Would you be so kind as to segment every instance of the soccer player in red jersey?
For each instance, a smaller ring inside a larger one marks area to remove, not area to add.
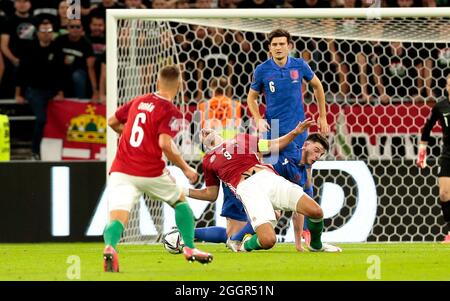
[[[300,134],[310,127],[314,122],[308,119],[298,124],[293,130],[280,138],[269,140],[258,139],[255,135],[239,134],[233,139],[225,140],[212,129],[202,130],[201,138],[207,152],[203,160],[203,166],[206,188],[202,189],[186,189],[185,193],[190,197],[204,200],[215,201],[219,192],[220,180],[224,182],[236,195],[242,201],[252,226],[256,234],[244,238],[240,251],[247,251],[272,248],[276,242],[276,234],[274,228],[276,224],[275,210],[292,211],[309,217],[308,224],[311,234],[310,251],[323,252],[341,252],[340,248],[320,242],[323,228],[323,212],[320,206],[297,185],[276,174],[272,166],[264,164],[260,161],[259,153],[277,152],[284,148]],[[326,151],[323,149],[318,151],[317,158]],[[315,160],[312,158],[309,163],[313,164]]]
[[[209,263],[213,258],[211,254],[203,252],[194,247],[194,216],[181,187],[177,186],[169,174],[162,154],[175,165],[180,168],[192,184],[198,180],[198,173],[185,162],[172,139],[179,132],[183,115],[172,103],[178,92],[181,82],[180,71],[177,66],[171,65],[161,69],[158,75],[157,86],[158,92],[137,97],[119,108],[108,121],[108,125],[115,131],[121,135],[116,155],[111,167],[107,190],[110,222],[106,227],[104,233],[105,248],[104,253],[104,271],[119,272],[118,257],[116,247],[129,217],[129,213],[133,206],[144,193],[153,199],[166,202],[175,209],[175,220],[186,246],[183,251],[186,259],[190,261],[198,261],[202,263]]]

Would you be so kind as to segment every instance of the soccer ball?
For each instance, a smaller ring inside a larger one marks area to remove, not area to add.
[[[164,235],[162,240],[164,248],[170,253],[173,254],[177,254],[182,253],[182,252],[184,245],[181,235],[178,229],[174,229],[169,232],[165,234]]]

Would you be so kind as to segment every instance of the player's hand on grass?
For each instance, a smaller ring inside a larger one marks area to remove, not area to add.
[[[300,134],[311,127],[311,126],[315,125],[315,121],[310,118],[308,118],[303,121],[298,123],[298,124],[294,130],[293,130],[296,135]]]
[[[190,166],[184,170],[183,171],[183,172],[188,179],[190,184],[193,185],[198,181],[199,177],[199,176],[196,170]]]
[[[295,247],[298,252],[303,252],[305,251],[300,240],[300,242],[298,242],[296,240]]]
[[[318,122],[318,126],[319,130],[322,135],[327,136],[329,133],[329,126],[326,117],[319,117]]]
[[[427,145],[423,144],[420,144],[419,146],[418,155],[417,159],[416,164],[419,168],[424,168],[427,166],[426,161],[427,149]]]

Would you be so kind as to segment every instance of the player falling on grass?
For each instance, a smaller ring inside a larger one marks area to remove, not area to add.
[[[439,165],[438,178],[440,203],[444,220],[447,225],[447,233],[444,239],[443,243],[450,243],[450,73],[447,77],[446,88],[448,94],[446,99],[444,99],[436,103],[432,109],[431,114],[429,118],[423,127],[421,139],[419,143],[419,148],[417,161],[417,165],[421,168],[426,167],[426,162],[427,146],[430,136],[431,131],[437,121],[439,121],[442,128],[443,136],[443,147],[439,161]]]
[[[319,112],[319,120],[318,125],[322,134],[326,135],[329,131],[326,115],[325,97],[323,87],[320,81],[303,59],[289,57],[289,53],[292,48],[292,41],[289,32],[282,29],[276,29],[268,34],[270,58],[255,68],[254,77],[248,96],[249,108],[260,132],[268,132],[268,137],[277,137],[277,132],[272,132],[269,123],[275,120],[279,120],[279,135],[287,134],[301,121],[305,120],[302,91],[302,79],[308,80],[312,87],[318,102]],[[221,227],[196,228],[196,238],[203,241],[214,242],[226,242],[228,247],[233,249],[233,245],[242,240],[244,234],[251,231],[251,223],[245,225],[246,215],[241,204],[230,190],[224,187],[224,201],[221,215],[227,218],[227,230]],[[307,181],[303,175],[305,168],[301,162],[301,150],[307,136],[307,131],[301,134],[287,147],[279,155],[275,162],[269,161],[281,176],[305,188],[305,192],[313,197],[313,190],[312,183]],[[264,93],[266,101],[266,121],[261,117],[257,101],[260,93]],[[302,250],[300,237],[295,236],[297,250]],[[309,231],[302,232],[302,228],[299,233],[303,233],[308,245],[310,237]],[[303,218],[298,215],[294,215],[294,224],[299,225],[295,218]]]
[[[321,207],[297,185],[276,174],[272,166],[262,163],[259,159],[258,153],[266,154],[276,152],[284,148],[298,136],[315,123],[309,119],[299,123],[299,124],[287,134],[277,139],[265,140],[246,134],[238,134],[234,139],[225,140],[216,132],[210,129],[202,130],[201,137],[202,142],[207,152],[203,160],[203,166],[206,188],[202,189],[189,189],[185,192],[192,198],[204,200],[216,201],[219,191],[220,181],[225,182],[241,201],[256,234],[244,237],[240,251],[248,251],[272,248],[276,242],[276,234],[274,228],[276,224],[275,210],[292,211],[309,217],[308,224],[311,234],[310,250],[318,252],[341,252],[340,248],[320,242],[323,228],[323,213]],[[322,149],[318,152],[323,154],[326,150]]]
[[[274,29],[268,36],[270,58],[256,67],[247,100],[250,110],[260,132],[267,132],[269,138],[275,138],[288,133],[301,121],[305,120],[305,116],[302,91],[303,78],[313,87],[315,98],[317,99],[319,112],[318,125],[320,132],[325,136],[330,132],[326,116],[326,106],[324,90],[320,80],[311,69],[305,60],[301,58],[294,58],[289,56],[293,44],[290,33],[283,29]],[[296,138],[293,142],[280,152],[277,160],[265,159],[272,164],[277,172],[286,179],[303,186],[301,174],[303,168],[300,163],[301,149],[307,136],[306,130]],[[259,111],[258,99],[260,94],[264,95],[266,103],[265,119],[263,119]],[[314,188],[310,186],[307,192],[312,198]],[[271,128],[270,124],[275,125],[277,120],[279,129]],[[305,230],[305,239],[309,240],[309,232]]]
[[[104,231],[105,248],[104,253],[104,270],[111,272],[119,272],[119,266],[116,248],[129,217],[129,213],[133,206],[144,193],[153,199],[166,202],[175,209],[175,220],[186,246],[183,251],[186,260],[207,263],[213,259],[212,255],[201,251],[195,248],[193,240],[194,234],[194,216],[181,188],[174,183],[167,170],[165,162],[162,157],[162,152],[175,165],[180,168],[192,184],[198,180],[198,173],[186,163],[178,151],[172,139],[180,129],[182,114],[172,103],[178,92],[181,82],[180,71],[177,66],[170,65],[161,69],[158,75],[157,86],[158,92],[137,97],[118,109],[114,115],[108,121],[109,126],[115,131],[121,135],[116,155],[111,168],[107,190],[110,221]]]
[[[226,217],[227,221],[227,229],[220,227],[195,228],[195,238],[200,240],[217,243],[220,242],[226,243],[228,248],[235,252],[239,250],[243,237],[247,234],[253,234],[255,233],[251,225],[242,225],[242,221],[248,220],[247,215],[243,207],[242,203],[238,200],[236,196],[226,195],[224,189],[224,198],[221,215]],[[297,182],[308,195],[312,197],[312,178],[311,167],[313,163],[320,159],[329,148],[329,143],[323,136],[317,133],[313,133],[308,136],[301,150],[300,163],[298,167],[300,178]],[[293,220],[294,224],[295,246],[298,251],[304,251],[300,240],[304,220],[302,215],[293,214],[297,216]],[[218,235],[219,229],[223,229],[224,234]],[[231,233],[230,238],[226,240],[226,233]],[[230,189],[227,190],[232,193]],[[278,218],[278,212],[276,214]]]

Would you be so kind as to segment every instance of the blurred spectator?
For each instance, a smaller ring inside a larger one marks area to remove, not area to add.
[[[426,44],[425,48],[431,49],[431,58],[426,58],[425,79],[425,84],[428,97],[437,98],[445,96],[444,93],[446,85],[446,80],[450,72],[450,43],[435,43],[437,44],[428,45]]]
[[[291,3],[293,7],[298,8],[329,8],[330,6],[330,1],[312,0],[286,0]]]
[[[126,8],[133,9],[142,9],[147,8],[146,5],[144,5],[142,0],[125,0],[124,5],[125,3]]]
[[[37,21],[38,22],[41,20],[45,19],[50,20],[54,27],[58,22],[58,9],[60,0],[31,0],[33,15]]]
[[[9,15],[13,14],[14,10],[13,4],[14,3],[9,0],[0,0],[0,37],[5,27],[6,21],[6,16]],[[5,68],[4,61],[2,52],[0,50],[0,88]],[[0,99],[2,96],[0,92],[0,94]]]
[[[90,20],[89,27],[89,32],[88,36],[87,36],[92,45],[95,56],[100,55],[104,52],[106,48],[105,27],[105,19],[102,18],[102,16],[91,15]]]
[[[59,31],[58,25],[59,25],[62,13],[67,19],[68,8],[69,10],[69,4],[79,4],[78,10],[82,19],[83,25],[85,25],[84,17],[90,12],[90,0],[71,1],[63,0],[31,0],[32,3],[33,15],[36,19],[40,20],[47,19],[51,21],[54,26],[54,31],[57,32]],[[64,9],[61,13],[60,10],[61,2],[65,2]]]
[[[240,127],[241,119],[241,103],[233,100],[225,95],[228,88],[228,77],[221,77],[219,78],[213,78],[210,80],[209,87],[212,93],[212,98],[199,104],[199,110],[201,113],[201,128],[210,128],[220,130],[225,139],[230,139],[234,137],[238,128]]]
[[[236,4],[237,4],[237,8],[274,8],[276,7],[271,1],[267,0],[235,0]]]
[[[6,22],[5,27],[2,31],[1,36],[1,51],[5,57],[5,71],[3,85],[2,89],[5,97],[13,97],[14,93],[14,88],[17,82],[17,71],[20,61],[33,39],[35,31],[35,27],[30,13],[31,9],[31,4],[30,0],[14,0],[14,6],[15,10],[13,15],[8,18]],[[7,75],[9,77],[7,83],[5,83]]]
[[[381,44],[383,47],[383,51],[378,50],[377,53],[383,53],[376,58],[374,70],[376,86],[376,91],[380,99],[381,103],[388,103],[392,100],[417,100],[422,87],[418,80],[419,76],[419,69],[423,63],[420,57],[410,51],[415,51],[410,44],[399,42],[391,42],[386,45],[385,43]]]
[[[191,8],[191,4],[189,0],[178,0],[176,3],[176,8],[181,9],[187,9]],[[228,0],[226,1],[230,1],[232,0]]]
[[[64,92],[67,97],[84,98],[82,99],[89,98],[92,94],[92,100],[98,100],[99,94],[97,82],[97,78],[94,67],[95,59],[91,43],[87,39],[83,34],[83,28],[80,20],[76,19],[69,20],[68,29],[69,33],[66,35],[59,36],[56,41],[57,50],[62,57],[63,73],[62,75],[65,82]],[[89,83],[92,90],[91,95],[89,92]]]
[[[188,85],[188,90],[192,91],[192,95],[196,100],[200,100],[206,97],[211,97],[205,93],[205,89],[211,77],[231,76],[232,70],[233,52],[230,45],[231,39],[227,41],[225,39],[225,29],[199,26],[194,26],[195,36],[190,38],[194,49],[198,49],[194,55],[198,55],[198,58],[187,58],[188,62],[187,66],[188,70],[192,70],[192,79]],[[191,65],[189,61],[195,59],[196,66]]]
[[[106,21],[106,10],[109,9],[125,8],[125,6],[121,3],[119,3],[115,0],[102,0],[101,3],[97,4],[97,6],[91,9],[89,15],[91,15],[102,16]]]
[[[97,83],[100,79],[101,63],[101,58],[104,53],[106,49],[105,25],[105,20],[100,16],[91,15],[90,20],[90,27],[89,34],[87,37],[92,46],[93,51],[95,59],[95,65],[94,63],[95,73],[97,77]]]
[[[101,56],[99,62],[100,60],[100,78],[99,85],[100,103],[105,104],[106,104],[106,71],[107,73],[106,66],[106,50]]]
[[[80,1],[81,7],[81,16],[83,17],[87,17],[90,13],[90,12],[93,7],[91,4],[91,0],[82,0]]]
[[[234,0],[219,0],[218,3],[218,8],[236,8],[236,5]]]
[[[152,0],[152,8],[155,9],[165,9],[176,8],[176,0]]]
[[[388,0],[387,4],[388,4],[389,7],[400,7],[404,8],[409,7],[421,7],[422,5],[422,0]]]
[[[49,100],[53,99],[56,94],[59,99],[63,97],[57,60],[57,54],[53,40],[53,26],[51,22],[45,19],[38,26],[37,38],[28,49],[28,54],[22,58],[18,72],[18,84],[16,87],[16,101],[19,103],[29,102],[36,118],[32,139],[32,147],[33,159],[40,159],[40,145],[46,120],[46,109]]]
[[[195,7],[201,9],[205,9],[212,8],[213,6],[212,0],[196,0],[195,3]]]
[[[67,16],[67,11],[69,8],[68,4],[66,0],[62,0],[59,2],[58,11],[58,20],[57,35],[61,35],[69,33],[68,32],[67,27],[69,20]]]

